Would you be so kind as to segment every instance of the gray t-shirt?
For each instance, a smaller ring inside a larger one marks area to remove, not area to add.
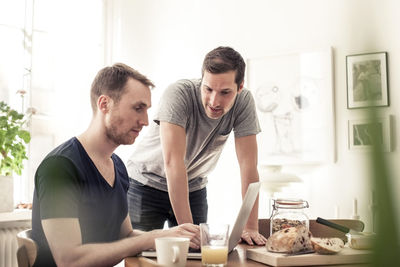
[[[138,144],[133,154],[128,161],[127,168],[130,177],[146,185],[160,190],[167,191],[167,184],[159,133],[159,121],[167,122],[181,126],[186,130],[186,153],[184,161],[187,170],[189,187],[190,192],[204,188],[207,183],[207,176],[214,168],[232,129],[236,138],[260,133],[260,128],[256,112],[255,103],[250,91],[244,89],[238,94],[234,104],[227,114],[218,119],[212,119],[208,118],[202,105],[200,87],[201,80],[197,80],[181,80],[169,86],[164,92],[159,104],[154,120],[150,124],[147,135]]]

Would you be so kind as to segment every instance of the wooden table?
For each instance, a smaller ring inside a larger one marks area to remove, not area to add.
[[[241,266],[245,267],[256,267],[269,266],[264,264],[251,260],[246,259],[246,248],[255,248],[255,246],[251,246],[242,244],[240,244],[228,255],[228,262],[227,266],[237,267]],[[125,267],[135,267],[142,266],[139,263],[139,257],[129,257],[125,259]],[[188,260],[186,266],[189,267],[201,267],[201,260]],[[355,264],[351,265],[331,265],[329,266],[342,267],[369,267],[369,264]],[[156,265],[152,265],[150,264],[146,266],[158,266]],[[153,259],[155,264],[156,259]]]

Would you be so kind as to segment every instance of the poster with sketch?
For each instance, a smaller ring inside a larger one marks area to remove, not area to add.
[[[326,49],[247,59],[247,86],[252,92],[256,102],[257,112],[262,131],[258,136],[259,152],[259,163],[271,165],[321,163],[333,162],[335,159],[334,138],[333,92],[332,83],[332,54],[330,49]]]

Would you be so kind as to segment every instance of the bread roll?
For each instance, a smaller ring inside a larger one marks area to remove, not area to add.
[[[302,251],[308,251],[313,249],[311,242],[311,234],[305,226],[301,225],[299,226],[286,228],[278,231],[272,234],[267,240],[266,247],[268,251],[277,252],[294,253]]]
[[[321,238],[311,237],[311,242],[315,251],[320,254],[334,254],[339,252],[344,247],[344,243],[342,239],[338,238]]]

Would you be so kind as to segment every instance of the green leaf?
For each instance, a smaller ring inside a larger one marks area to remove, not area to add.
[[[25,143],[29,143],[31,139],[31,136],[29,132],[25,130],[19,130],[18,132],[18,136],[22,139],[23,139]]]
[[[1,101],[0,106],[0,175],[11,175],[13,172],[20,175],[24,166],[23,161],[27,159],[26,152],[26,148],[25,144],[28,144],[31,140],[30,132],[24,129],[25,119],[25,115],[17,112],[17,111],[10,108],[5,102]]]
[[[0,116],[0,129],[8,127],[7,126],[7,117],[5,116]]]
[[[10,110],[10,112],[9,113],[13,120],[13,121],[17,121],[22,119],[24,115],[19,113],[18,112],[14,110]]]

